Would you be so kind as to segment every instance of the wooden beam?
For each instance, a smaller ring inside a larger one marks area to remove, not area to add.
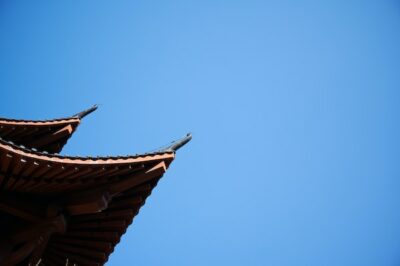
[[[31,222],[42,222],[45,214],[46,207],[42,207],[40,204],[36,204],[31,200],[20,196],[18,197],[2,193],[0,196],[0,210],[7,213]]]
[[[47,234],[47,235],[42,236],[37,245],[30,256],[29,261],[29,265],[38,265],[39,260],[40,261],[45,250],[49,241],[50,235]]]
[[[26,227],[23,229],[13,233],[9,237],[10,241],[15,244],[23,243],[31,240],[36,239],[44,235],[49,235],[56,232],[59,233],[65,233],[66,227],[66,221],[64,215],[59,215],[59,216],[44,221],[40,223],[35,224],[29,227]]]
[[[107,191],[103,192],[97,193],[87,196],[81,194],[81,195],[74,197],[65,203],[65,207],[70,215],[77,215],[97,213],[100,212],[108,207],[108,204],[111,199],[111,197]]]
[[[88,248],[75,247],[75,246],[67,244],[55,243],[51,243],[52,248],[63,251],[70,254],[74,254],[78,256],[83,256],[91,258],[98,261],[104,261],[106,257],[105,253],[100,251],[88,249]]]
[[[32,251],[33,251],[37,244],[38,239],[34,239],[32,240],[27,242],[15,251],[10,254],[2,263],[1,265],[8,266],[13,266],[21,262],[30,255]]]
[[[32,133],[32,128],[29,128],[25,126],[21,127],[16,127],[12,135],[7,136],[7,139],[9,139],[13,141],[22,137],[25,135],[31,135]]]
[[[21,177],[17,182],[14,187],[15,190],[17,190],[26,183],[30,181],[29,180],[28,176],[29,176],[40,167],[39,163],[35,161],[32,161],[24,171],[22,171],[20,175]]]
[[[132,197],[122,199],[114,200],[112,202],[107,210],[116,211],[114,210],[129,209],[140,208],[143,204],[144,202],[142,197],[138,196],[130,196]]]
[[[164,161],[162,161],[151,168],[147,170],[142,171],[132,175],[131,177],[124,179],[126,180],[119,181],[110,186],[110,187],[109,191],[111,195],[116,195],[122,192],[144,183],[152,179],[162,176],[166,171],[166,166]]]
[[[127,226],[126,222],[124,220],[108,221],[103,221],[99,221],[91,222],[75,224],[72,224],[68,227],[72,230],[76,229],[81,230],[91,229],[110,230],[119,230]]]
[[[99,250],[103,252],[111,252],[112,250],[112,246],[109,242],[101,241],[76,239],[60,238],[54,238],[53,237],[52,242],[57,243],[61,243],[65,245],[69,245],[85,247],[91,247],[96,250]]]
[[[3,138],[7,137],[9,134],[15,130],[15,127],[13,126],[2,126],[4,125],[0,126],[0,136]]]
[[[115,243],[119,241],[120,237],[118,233],[117,232],[91,231],[71,231],[66,234],[67,235],[59,236],[59,237],[63,239],[66,238],[72,238],[77,239],[75,238],[84,239],[89,239],[98,240],[109,241],[113,243]]]
[[[71,223],[79,223],[91,221],[95,221],[100,219],[108,221],[108,220],[123,219],[128,219],[134,216],[134,212],[131,210],[113,211],[109,211],[107,208],[107,211],[104,211],[100,213],[83,215],[74,217],[71,221]]]
[[[37,140],[30,143],[30,146],[39,148],[49,144],[63,138],[67,137],[71,135],[73,131],[73,129],[71,125],[68,125],[50,135],[48,135],[38,139]]]
[[[0,185],[0,190],[3,189],[7,182],[11,174],[11,170],[12,170],[10,166],[13,159],[13,157],[11,154],[7,153],[7,154],[2,155],[1,161],[0,168],[1,173],[0,174],[2,178]]]
[[[121,181],[114,182],[112,185],[107,184],[94,191],[90,195],[86,192],[76,193],[72,195],[62,203],[70,215],[79,215],[86,214],[97,213],[106,209],[113,196],[117,195],[122,192],[130,189],[147,181],[158,177],[162,175],[166,170],[166,164],[162,161],[149,169],[145,169],[141,171],[134,173],[130,176],[125,178]]]
[[[54,247],[50,247],[49,250],[50,251],[54,254],[62,258],[63,257],[64,257],[69,260],[70,264],[68,265],[75,265],[73,264],[79,265],[83,265],[100,266],[102,263],[94,261],[92,259],[82,256],[70,253],[64,251],[60,251],[58,248]]]

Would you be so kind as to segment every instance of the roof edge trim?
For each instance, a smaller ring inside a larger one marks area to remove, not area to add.
[[[18,154],[24,156],[30,157],[30,159],[35,159],[49,161],[47,162],[65,163],[92,164],[99,164],[130,163],[155,160],[162,157],[173,159],[175,155],[175,153],[171,151],[160,151],[156,152],[139,154],[122,156],[102,156],[94,157],[86,156],[88,157],[78,156],[67,156],[56,154],[50,154],[46,152],[41,152],[34,149],[29,149],[23,146],[17,145],[11,142],[0,138],[0,150],[4,149],[4,151]]]
[[[178,140],[174,141],[168,146],[160,150],[162,152],[175,152],[185,145],[186,144],[192,139],[192,134],[190,133],[189,132],[186,136]]]
[[[72,116],[75,117],[81,119],[88,115],[96,110],[97,110],[98,106],[96,103],[95,105],[94,105],[90,108],[78,113]]]

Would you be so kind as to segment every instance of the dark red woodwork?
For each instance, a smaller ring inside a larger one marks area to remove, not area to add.
[[[0,119],[0,265],[35,265],[40,261],[46,265],[65,265],[67,258],[71,265],[104,265],[139,210],[175,157],[175,148],[190,140],[190,136],[160,151],[141,155],[117,157],[72,157],[53,154],[59,152],[80,123],[80,119],[95,109],[91,108],[70,118],[45,121],[35,121]]]

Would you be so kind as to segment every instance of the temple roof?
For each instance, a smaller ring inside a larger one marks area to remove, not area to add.
[[[97,109],[97,105],[94,106],[70,117],[48,120],[21,120],[4,118],[0,118],[0,137],[6,140],[32,148],[53,153],[59,153],[68,140],[75,131],[80,123],[82,118],[89,114]]]
[[[135,174],[140,169],[158,162],[165,161],[167,166],[171,163],[174,158],[174,152],[170,151],[149,153],[137,155],[127,156],[89,157],[67,156],[56,155],[30,150],[0,139],[0,159],[3,163],[0,169],[0,176],[7,175],[8,179],[3,179],[0,188],[9,191],[30,194],[51,195],[94,188],[103,184],[107,184],[115,178]]]
[[[31,223],[33,228],[9,237],[15,245],[32,248],[33,252],[22,260],[21,251],[17,249],[5,264],[18,261],[23,264],[29,262],[35,265],[40,258],[45,265],[64,265],[67,259],[74,265],[103,265],[126,230],[151,192],[174,159],[176,151],[192,139],[189,133],[183,138],[153,152],[126,156],[107,156],[97,157],[65,156],[38,150],[0,138],[0,226],[0,234],[5,234],[1,229],[17,223],[10,215]],[[67,124],[79,118],[46,121],[15,121],[17,125],[39,123],[54,125],[58,123]],[[79,114],[80,119],[89,112]],[[38,242],[34,239],[40,235]]]

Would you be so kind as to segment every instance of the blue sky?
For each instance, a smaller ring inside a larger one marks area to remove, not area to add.
[[[179,152],[176,159],[112,255],[107,265],[253,265],[302,266],[339,265],[386,266],[400,264],[400,143],[399,138],[400,32],[400,6],[398,1],[82,1],[14,1],[2,0],[0,6],[0,117],[46,119],[71,115],[97,103],[100,110],[86,118],[63,152],[72,155],[116,155],[143,152],[159,147],[189,132],[193,133],[193,141]]]

